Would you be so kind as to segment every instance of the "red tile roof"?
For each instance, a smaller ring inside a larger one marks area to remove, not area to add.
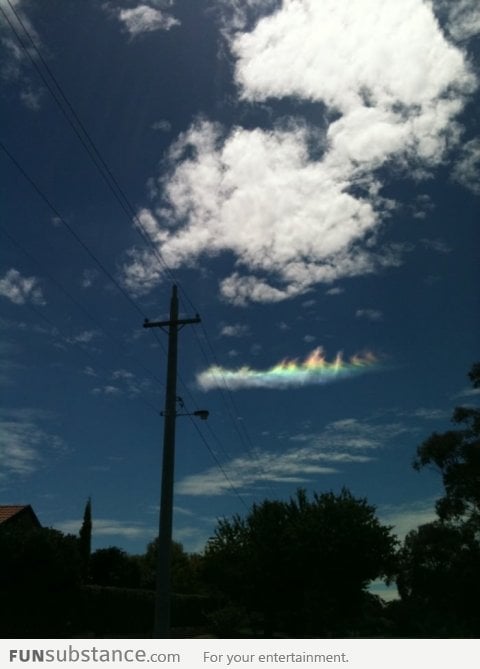
[[[24,515],[27,514],[31,517],[34,523],[40,526],[40,524],[31,506],[29,505],[0,505],[0,525],[10,520],[16,516],[22,514]]]

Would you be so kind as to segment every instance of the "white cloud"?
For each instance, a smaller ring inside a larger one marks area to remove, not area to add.
[[[476,138],[466,143],[462,148],[461,154],[452,172],[452,178],[475,194],[480,196],[480,138]]]
[[[342,294],[344,291],[344,289],[339,287],[334,287],[326,291],[326,294],[331,296],[336,295]]]
[[[392,506],[392,505],[380,507],[377,512],[381,522],[388,525],[392,525],[394,534],[402,541],[411,530],[415,529],[420,525],[432,522],[437,519],[435,508],[435,498],[407,503],[402,505]]]
[[[240,457],[232,460],[225,466],[231,483],[226,479],[218,468],[213,467],[203,472],[184,477],[176,486],[176,492],[181,495],[204,496],[214,496],[231,493],[232,483],[237,491],[245,488],[256,487],[263,487],[273,482],[303,484],[312,476],[335,473],[336,469],[332,467],[319,464],[320,458],[312,454],[300,453],[291,451],[282,455],[267,452],[259,453],[255,459],[244,458]]]
[[[451,248],[441,239],[430,239],[424,238],[420,240],[423,245],[426,249],[431,250],[443,254],[447,254],[451,252]]]
[[[120,370],[115,370],[112,374],[112,378],[116,380],[120,379],[127,380],[132,380],[135,376],[133,373],[127,370],[123,369],[118,369]]]
[[[92,377],[97,377],[96,384],[90,391],[94,396],[121,397],[133,398],[142,394],[151,389],[151,382],[147,379],[138,378],[133,372],[125,369],[119,369],[115,370],[106,378],[102,379],[98,378],[99,375],[91,368],[89,367],[84,370],[84,373]]]
[[[95,339],[101,336],[100,331],[94,330],[85,330],[71,337],[66,338],[67,343],[72,344],[87,344],[91,343]]]
[[[287,132],[248,131],[238,127],[222,144],[219,128],[203,120],[184,133],[170,153],[178,162],[164,186],[164,192],[171,205],[173,219],[186,221],[184,227],[161,229],[153,213],[143,209],[140,215],[167,264],[172,268],[185,263],[189,264],[204,253],[213,255],[229,249],[237,258],[237,265],[258,272],[277,276],[280,282],[279,288],[257,275],[235,272],[221,281],[221,292],[226,299],[239,305],[251,301],[278,301],[303,293],[315,282],[331,282],[338,278],[371,272],[381,265],[397,263],[395,253],[383,258],[356,246],[356,242],[366,239],[376,226],[376,215],[371,202],[345,192],[345,180],[336,180],[324,163],[308,161],[307,132],[305,128]],[[139,293],[151,289],[161,278],[158,260],[153,253],[133,250],[125,269],[126,285]],[[191,149],[195,158],[182,158]]]
[[[170,132],[171,128],[171,124],[168,120],[164,119],[161,119],[161,120],[154,122],[151,127],[154,131],[155,130],[163,132]]]
[[[411,415],[417,418],[420,418],[426,420],[444,420],[450,415],[449,412],[440,409],[424,408],[423,407],[414,411]]]
[[[235,76],[240,98],[258,104],[270,98],[298,98],[326,105],[327,113],[320,109],[316,129],[294,121],[273,130],[234,128],[229,132],[206,120],[197,121],[171,146],[171,171],[159,182],[164,198],[157,209],[168,227],[161,227],[152,211],[141,212],[153,228],[158,248],[170,268],[197,263],[201,257],[231,252],[236,260],[233,271],[219,282],[223,298],[239,306],[251,301],[276,302],[305,293],[312,285],[374,272],[401,262],[403,247],[381,248],[379,232],[396,204],[382,197],[378,169],[393,166],[410,172],[435,168],[446,156],[450,146],[459,141],[460,129],[456,120],[476,82],[463,53],[445,39],[430,5],[419,0],[284,0],[280,10],[260,20],[250,32],[234,31],[230,44],[236,60]],[[133,250],[124,271],[127,285],[138,293],[151,289],[161,278],[157,259],[152,253]],[[260,3],[271,10],[277,3]],[[231,14],[241,13],[236,2]]]
[[[63,445],[60,438],[44,429],[41,425],[48,417],[40,411],[33,409],[0,409],[0,480],[7,480],[12,474],[19,475],[26,475],[34,473],[43,463],[43,452],[47,449],[58,449]]]
[[[38,111],[41,107],[41,101],[44,92],[43,89],[35,89],[28,85],[24,90],[20,91],[19,95],[20,99],[27,108],[33,111]]]
[[[384,446],[397,437],[410,430],[398,423],[375,425],[353,419],[347,419],[331,423],[319,434],[301,434],[290,438],[290,442],[303,444],[282,452],[256,451],[254,458],[238,457],[225,464],[224,468],[237,491],[260,488],[272,483],[283,483],[304,484],[316,479],[319,475],[326,475],[338,472],[339,468],[352,464],[366,464],[374,459],[372,452]],[[184,477],[177,485],[178,494],[197,496],[221,495],[231,493],[231,485],[217,468],[212,467],[203,472]]]
[[[268,14],[275,9],[280,7],[282,0],[216,0],[216,5],[220,8],[221,12],[219,17],[224,34],[227,38],[237,31],[246,29],[248,24],[255,21],[264,14]]]
[[[450,35],[456,40],[463,42],[480,33],[480,7],[477,0],[456,0],[453,2],[450,0],[434,0],[434,6],[441,16],[445,18],[445,26]]]
[[[141,4],[134,8],[118,10],[118,18],[124,25],[129,34],[134,38],[143,33],[161,30],[169,30],[180,23],[177,19],[161,10],[144,4]]]
[[[440,124],[448,120],[448,107],[442,105],[442,95],[453,92],[450,87],[471,87],[471,77],[467,71],[462,53],[445,40],[430,6],[421,0],[404,0],[400,4],[395,0],[324,0],[320,3],[315,0],[285,0],[281,11],[261,20],[251,33],[238,33],[231,46],[237,59],[236,79],[244,97],[253,100],[295,95],[308,100],[321,101],[342,113],[341,123],[350,130],[354,130],[353,120],[369,119],[377,127],[383,140],[380,149],[403,147],[406,136],[419,140],[422,148],[431,154],[419,135],[428,133],[424,123],[434,110],[441,113]],[[379,153],[379,147],[363,145],[368,154],[360,160],[370,160]],[[366,139],[365,133],[356,138]]]
[[[359,449],[368,450],[379,449],[398,437],[411,432],[411,428],[398,422],[376,423],[350,418],[335,421],[331,423],[319,434],[299,434],[291,437],[291,441],[307,442],[342,452],[351,452]]]
[[[455,397],[475,397],[479,395],[480,395],[480,388],[478,388],[466,387],[454,396]]]
[[[375,309],[365,308],[363,309],[358,309],[355,314],[357,318],[363,318],[375,322],[381,321],[383,319],[383,315],[381,311]]]
[[[39,111],[40,103],[45,90],[32,81],[29,74],[31,65],[29,57],[36,58],[36,51],[29,45],[30,40],[24,36],[23,41],[27,46],[26,50],[22,48],[13,33],[12,26],[22,37],[23,29],[17,18],[17,15],[37,47],[42,47],[38,34],[28,17],[22,10],[23,0],[10,0],[10,4],[4,0],[0,0],[0,7],[7,16],[6,20],[2,13],[0,23],[0,78],[7,84],[15,84],[17,93],[24,106],[33,111]]]
[[[120,536],[127,539],[133,539],[153,537],[155,533],[153,529],[138,522],[130,522],[111,519],[94,518],[92,524],[92,529],[95,536]],[[75,534],[79,532],[82,523],[82,519],[74,519],[59,522],[54,524],[55,528],[63,532]]]
[[[95,282],[98,278],[99,274],[98,270],[91,268],[87,268],[82,272],[81,285],[84,288],[88,288],[92,287]]]
[[[39,285],[39,280],[35,277],[28,277],[22,276],[18,270],[12,268],[6,272],[3,278],[0,279],[0,295],[8,299],[15,304],[21,305],[27,303],[31,303],[37,305],[44,305],[46,304],[41,287]]]
[[[220,336],[233,337],[238,337],[240,338],[249,335],[250,331],[249,326],[244,324],[234,324],[232,325],[224,325],[220,332]]]
[[[108,384],[103,386],[98,386],[92,389],[92,394],[97,395],[116,396],[122,394],[122,390],[117,386],[112,385]]]

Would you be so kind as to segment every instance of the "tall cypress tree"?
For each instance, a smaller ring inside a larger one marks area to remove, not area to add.
[[[79,534],[79,545],[82,562],[82,567],[84,580],[88,580],[89,570],[89,565],[91,550],[92,517],[91,510],[91,499],[89,496],[85,507],[82,525]]]

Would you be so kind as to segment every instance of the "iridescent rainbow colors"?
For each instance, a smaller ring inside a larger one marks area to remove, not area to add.
[[[285,359],[268,370],[255,370],[245,365],[235,370],[227,369],[214,365],[197,375],[197,383],[203,390],[208,390],[227,386],[230,390],[245,388],[260,388],[283,389],[315,384],[322,384],[348,377],[378,368],[379,364],[378,358],[371,352],[352,356],[348,361],[344,361],[341,353],[337,354],[333,361],[327,361],[323,353],[323,349],[319,347],[312,351],[304,361],[299,363],[297,359]]]

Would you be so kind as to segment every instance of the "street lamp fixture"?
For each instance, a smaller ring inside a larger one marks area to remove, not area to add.
[[[209,416],[209,411],[205,410],[198,410],[194,412],[193,411],[193,415],[198,417],[202,420],[207,420]]]

